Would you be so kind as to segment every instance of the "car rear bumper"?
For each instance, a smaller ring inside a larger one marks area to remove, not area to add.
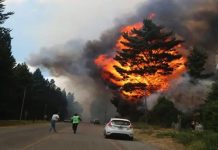
[[[125,130],[110,129],[106,129],[104,133],[106,136],[119,135],[126,135],[130,137],[133,137],[133,130],[132,129],[128,130],[124,129]]]

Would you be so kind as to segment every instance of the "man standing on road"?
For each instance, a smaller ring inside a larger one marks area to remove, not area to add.
[[[51,126],[49,132],[53,131],[52,130],[52,128],[55,133],[57,132],[56,129],[56,123],[59,119],[60,118],[58,112],[57,114],[53,114],[51,120]]]
[[[74,135],[76,133],[78,124],[79,124],[81,120],[80,116],[76,113],[71,117],[72,128],[74,132]]]

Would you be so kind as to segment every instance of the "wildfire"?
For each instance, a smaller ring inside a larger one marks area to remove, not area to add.
[[[120,91],[119,89],[120,94],[128,99],[134,100],[135,99],[140,98],[144,96],[148,96],[154,92],[160,91],[164,91],[168,89],[170,85],[171,80],[176,78],[182,74],[185,70],[185,66],[184,66],[186,59],[185,57],[182,57],[169,63],[170,66],[174,68],[174,71],[169,75],[161,75],[157,73],[150,75],[144,75],[132,74],[128,75],[128,78],[124,78],[119,72],[118,73],[114,66],[117,66],[121,68],[126,70],[130,70],[131,69],[130,64],[123,66],[117,61],[114,59],[116,51],[120,51],[126,49],[125,45],[124,45],[120,42],[125,42],[124,36],[120,36],[117,41],[114,47],[112,52],[110,54],[106,54],[100,55],[95,59],[95,63],[101,70],[101,74],[103,79],[109,82],[109,83],[118,87],[120,87]],[[132,25],[126,26],[121,28],[120,32],[122,33],[127,32],[131,35],[131,30],[135,29],[139,29],[142,28],[143,24],[141,23],[137,23]],[[123,86],[131,84],[131,83],[136,84],[142,83],[147,85],[144,88],[140,86],[137,88],[133,90],[127,91],[122,89]],[[175,47],[174,48],[178,49],[182,48],[182,47],[181,43]],[[161,52],[160,48],[157,52],[157,53]],[[142,66],[147,64],[141,64]],[[161,72],[161,69],[157,71]]]

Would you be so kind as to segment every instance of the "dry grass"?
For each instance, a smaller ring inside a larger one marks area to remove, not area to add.
[[[134,130],[136,139],[144,142],[147,143],[154,145],[162,150],[185,150],[185,146],[176,142],[171,138],[169,137],[157,138],[157,136],[156,136],[158,133],[170,130],[171,129],[155,129],[150,128],[146,129],[136,129]]]

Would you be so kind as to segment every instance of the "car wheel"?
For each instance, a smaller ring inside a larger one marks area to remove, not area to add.
[[[133,137],[129,137],[129,140],[132,141],[133,141],[134,138]]]
[[[107,140],[109,138],[108,134],[107,136],[105,132],[104,134],[104,136]]]

